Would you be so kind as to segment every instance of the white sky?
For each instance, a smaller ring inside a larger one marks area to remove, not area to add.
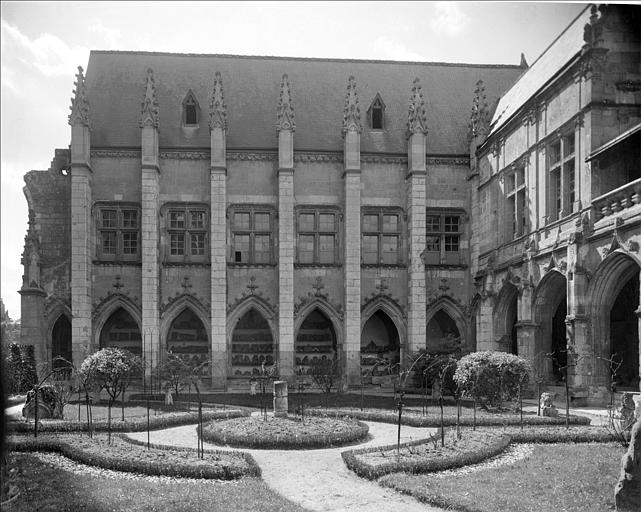
[[[289,56],[506,64],[518,64],[523,51],[530,65],[584,7],[584,3],[394,2],[25,2],[1,2],[1,277],[1,296],[11,317],[20,318],[21,255],[27,226],[27,204],[22,191],[24,174],[33,169],[44,170],[48,168],[56,148],[65,148],[69,145],[70,131],[67,120],[76,67],[81,64],[86,69],[90,49]]]

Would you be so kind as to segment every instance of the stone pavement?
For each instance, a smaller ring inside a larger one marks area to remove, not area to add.
[[[399,512],[435,512],[441,509],[422,504],[413,498],[382,487],[375,483],[358,477],[346,467],[341,457],[341,452],[354,447],[340,447],[340,448],[305,450],[274,450],[242,449],[254,457],[262,471],[262,478],[272,489],[288,499],[311,511],[336,512],[342,511],[357,512]],[[190,425],[151,432],[151,442],[155,444],[197,448],[196,425]],[[396,443],[397,429],[396,425],[370,422],[366,422],[369,427],[369,436],[367,441],[358,445],[359,447],[390,445]],[[436,429],[402,426],[401,442],[429,437]],[[146,442],[147,432],[127,433],[130,438]],[[232,449],[216,446],[205,442],[205,448],[216,449]]]

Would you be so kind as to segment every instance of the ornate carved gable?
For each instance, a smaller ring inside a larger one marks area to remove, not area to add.
[[[408,136],[414,134],[428,134],[426,112],[424,99],[419,79],[416,77],[413,83],[409,104],[407,125],[408,129]]]
[[[296,127],[295,121],[294,110],[291,97],[290,85],[288,79],[288,74],[283,74],[280,87],[280,95],[277,110],[277,131],[288,130],[295,131]]]
[[[343,125],[342,132],[344,136],[348,132],[353,131],[358,133],[362,132],[361,118],[359,102],[357,95],[355,77],[349,76],[343,115]]]
[[[470,141],[474,137],[485,138],[489,132],[491,119],[485,91],[484,81],[480,80],[476,84],[474,92],[473,104],[471,114],[471,120],[469,126],[469,137]]]
[[[71,100],[71,114],[69,115],[68,122],[70,126],[81,125],[91,127],[90,112],[83,69],[80,65],[76,77],[74,96]]]
[[[222,79],[220,72],[215,72],[209,109],[209,123],[210,129],[219,128],[226,130],[227,126],[226,116],[227,118],[226,106],[224,100],[223,86]]]
[[[159,106],[156,94],[154,78],[152,69],[148,68],[147,74],[145,94],[143,99],[139,124],[141,128],[146,126],[150,126],[155,128],[159,128]]]

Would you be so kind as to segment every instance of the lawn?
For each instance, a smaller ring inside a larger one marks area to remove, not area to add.
[[[537,445],[530,456],[514,463],[477,471],[473,475],[465,474],[442,476],[426,474],[417,476],[399,472],[379,478],[380,484],[411,495],[424,502],[450,509],[468,512],[493,512],[500,510],[515,512],[602,512],[614,509],[614,488],[620,469],[620,460],[625,450],[619,444],[610,443],[606,444],[561,444]]]
[[[99,473],[79,474],[56,468],[40,461],[35,455],[13,453],[9,455],[10,465],[18,470],[14,481],[20,491],[20,496],[9,506],[3,506],[3,512],[126,512],[170,512],[187,510],[191,512],[225,512],[229,511],[250,512],[304,512],[304,509],[288,501],[269,489],[264,482],[256,478],[246,478],[228,482],[205,480],[193,480],[142,478],[130,479],[126,478],[108,479]]]

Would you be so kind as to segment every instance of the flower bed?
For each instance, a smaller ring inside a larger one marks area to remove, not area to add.
[[[374,421],[386,423],[398,423],[398,411],[379,409],[367,409],[363,410],[344,408],[330,409],[329,415],[337,417],[350,417],[365,421]],[[404,409],[401,424],[416,427],[440,427],[440,414],[432,411],[429,415],[423,415],[418,411]],[[512,413],[495,414],[477,411],[476,426],[491,426],[520,425],[520,415]],[[565,417],[549,417],[537,416],[531,413],[523,413],[523,424],[527,426],[534,425],[565,425]],[[465,408],[465,414],[460,416],[460,426],[471,426],[475,423],[471,411]],[[570,415],[570,425],[589,425],[591,420],[582,416]],[[444,426],[456,426],[456,413],[449,412],[444,415]],[[304,411],[310,415],[325,415],[329,413],[323,408],[309,408]]]
[[[138,473],[154,476],[162,476],[228,480],[240,478],[244,476],[260,476],[260,469],[250,455],[240,452],[206,450],[204,459],[198,459],[195,450],[176,448],[163,448],[155,447],[149,450],[125,441],[117,436],[112,439],[112,445],[108,445],[106,436],[100,435],[91,438],[67,434],[48,435],[37,438],[14,436],[8,439],[8,450],[19,452],[43,451],[59,453],[77,462],[110,470]]]
[[[173,427],[198,422],[198,416],[196,412],[164,412],[158,416],[150,415],[149,420],[149,428],[153,430]],[[88,431],[88,426],[86,421],[79,423],[75,421],[46,419],[38,421],[38,432],[73,432]],[[114,408],[111,428],[112,432],[136,431],[143,431],[147,429],[147,416],[131,417],[122,422],[117,414],[118,409]],[[203,421],[234,418],[248,416],[250,411],[235,409],[225,409],[223,410],[203,410]],[[33,422],[24,420],[7,422],[7,432],[22,433],[28,433],[33,432]],[[108,431],[108,424],[106,419],[92,422],[92,430],[97,431]]]
[[[287,449],[316,448],[345,445],[361,440],[367,436],[369,430],[368,426],[354,419],[346,419],[319,417],[309,417],[303,422],[293,418],[280,418],[268,417],[267,421],[259,417],[250,417],[211,422],[203,428],[203,439],[207,442],[237,447],[254,448],[270,448]]]
[[[397,454],[397,446],[393,445],[345,451],[341,454],[346,465],[359,476],[370,479],[375,479],[386,474],[397,472],[418,473],[425,473],[445,470],[477,463],[502,452],[510,443],[510,436],[499,432],[477,431],[468,431],[461,439],[454,442],[449,438],[445,446],[441,448],[439,435],[435,436],[428,441],[424,440],[401,444],[400,454]]]

